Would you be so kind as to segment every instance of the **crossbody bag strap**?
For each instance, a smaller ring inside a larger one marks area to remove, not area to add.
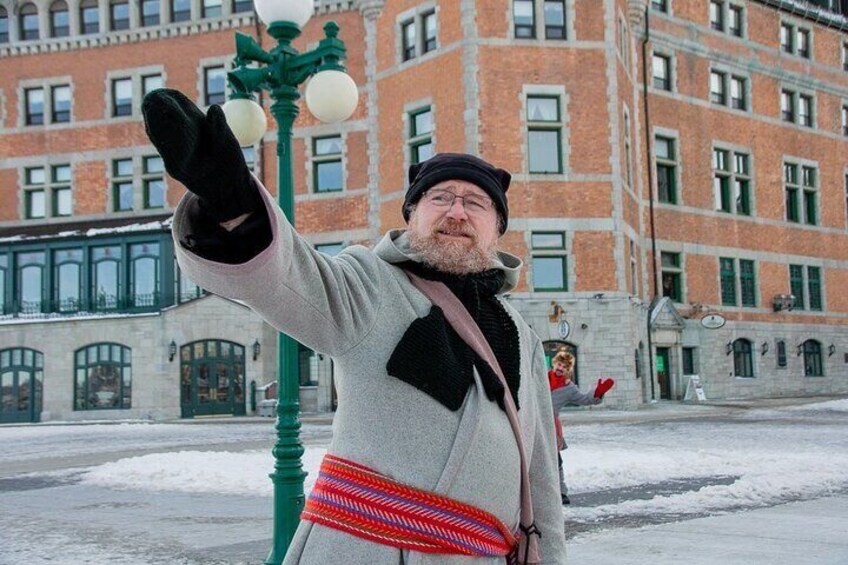
[[[460,300],[441,282],[424,279],[410,272],[405,271],[411,282],[417,288],[435,304],[441,308],[447,320],[457,333],[495,372],[504,388],[504,401],[507,416],[516,439],[519,451],[521,472],[521,505],[520,526],[526,546],[522,561],[528,563],[540,562],[537,537],[539,533],[535,526],[529,477],[523,439],[517,410],[504,375],[496,357],[477,324]]]

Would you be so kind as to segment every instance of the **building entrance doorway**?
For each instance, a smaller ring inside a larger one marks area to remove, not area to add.
[[[545,356],[546,366],[549,371],[552,367],[552,359],[560,350],[564,350],[569,353],[574,357],[574,366],[573,373],[567,376],[579,387],[579,381],[577,355],[577,346],[568,342],[559,340],[550,340],[543,343],[543,349]]]
[[[185,418],[209,415],[245,415],[244,378],[244,347],[229,341],[205,340],[195,342],[182,346],[181,351],[180,375],[181,415]]]
[[[658,347],[656,351],[657,358],[656,359],[657,377],[660,390],[660,399],[671,400],[671,383],[670,348]]]
[[[0,351],[0,423],[39,422],[42,409],[43,377],[43,353],[27,348],[13,348]]]

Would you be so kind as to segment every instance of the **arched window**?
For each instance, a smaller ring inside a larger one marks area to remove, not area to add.
[[[736,377],[754,377],[753,366],[752,346],[750,341],[741,337],[733,343],[734,365],[734,373]]]
[[[75,351],[74,410],[121,409],[131,408],[131,351],[129,347],[114,343],[96,343]]]
[[[98,0],[83,0],[80,4],[80,28],[82,34],[92,34],[99,33],[100,29],[100,15],[99,11]]]
[[[0,6],[0,43],[9,43],[9,20],[7,11],[4,7]]]
[[[159,304],[160,291],[159,256],[159,243],[140,243],[129,246],[130,260],[130,284],[131,306],[141,308],[154,307]]]
[[[95,247],[91,249],[91,291],[92,295],[90,299],[95,310],[104,310],[117,309],[120,305],[119,298],[122,293],[120,272],[122,265],[122,247],[117,245],[109,245],[111,246]]]
[[[50,21],[50,36],[55,38],[62,37],[69,37],[70,31],[68,5],[64,0],[57,0],[49,7]]]
[[[815,340],[808,340],[803,344],[804,366],[804,372],[805,376],[823,376],[823,368],[821,344]]]
[[[38,11],[34,3],[27,3],[20,8],[19,13],[19,35],[22,40],[35,40],[39,38]]]
[[[0,351],[0,423],[19,422],[39,422],[42,407],[43,383],[43,353],[27,348],[11,348]]]

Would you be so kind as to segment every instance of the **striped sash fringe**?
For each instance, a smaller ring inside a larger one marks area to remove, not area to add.
[[[428,553],[476,556],[507,556],[518,543],[511,530],[492,514],[468,504],[400,483],[369,468],[327,453],[321,464],[318,479],[308,499],[301,518],[380,544]]]

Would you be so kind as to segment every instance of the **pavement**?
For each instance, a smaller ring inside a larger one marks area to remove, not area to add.
[[[103,489],[78,483],[78,474],[71,468],[68,473],[28,478],[21,475],[0,480],[0,497],[6,518],[0,517],[0,565],[45,565],[55,563],[101,565],[260,565],[271,546],[272,515],[268,498],[205,493],[144,492]],[[569,564],[666,565],[848,565],[848,497],[844,492],[823,498],[659,524],[586,530],[568,527],[568,506],[565,510]],[[598,408],[562,410],[568,426],[732,417],[753,409],[768,409],[845,398],[841,397],[788,398],[698,403],[658,402],[627,410]],[[319,426],[332,424],[332,414],[303,414],[303,424]],[[269,417],[214,418],[219,423],[270,422]],[[575,504],[592,504],[591,493],[575,494]],[[185,425],[200,425],[203,421],[178,420]]]
[[[568,564],[613,565],[755,565],[848,565],[848,496],[828,498],[790,503],[772,507],[634,529],[620,529],[588,535],[568,544]]]

